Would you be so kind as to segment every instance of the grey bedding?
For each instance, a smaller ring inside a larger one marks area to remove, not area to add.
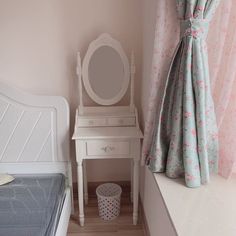
[[[14,176],[16,179],[12,182],[6,185],[0,186],[0,236],[51,236],[55,234],[55,231],[58,221],[60,210],[64,200],[65,188],[65,177],[61,174],[52,174],[48,175],[40,175],[36,176],[30,175],[22,175]]]

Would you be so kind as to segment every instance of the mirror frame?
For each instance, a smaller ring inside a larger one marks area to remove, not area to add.
[[[130,77],[130,73],[129,62],[127,57],[121,45],[117,40],[113,39],[110,35],[105,33],[105,34],[100,35],[97,39],[91,42],[88,49],[83,61],[82,70],[82,77],[85,88],[88,94],[93,101],[100,105],[113,105],[117,103],[123,98],[126,93],[129,86]],[[123,83],[120,91],[112,98],[108,99],[104,99],[98,96],[94,90],[92,88],[90,84],[89,77],[89,64],[92,57],[95,51],[102,46],[106,46],[110,47],[115,50],[118,54],[119,55],[124,67],[124,74]]]

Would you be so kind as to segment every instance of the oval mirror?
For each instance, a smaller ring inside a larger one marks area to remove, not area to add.
[[[101,36],[96,40],[91,43],[88,50],[83,63],[83,79],[86,91],[93,100],[97,103],[101,105],[111,105],[116,103],[122,99],[126,92],[129,84],[129,65],[128,60],[123,50],[118,42],[106,34]]]

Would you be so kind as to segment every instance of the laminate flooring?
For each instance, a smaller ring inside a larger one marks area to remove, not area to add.
[[[111,221],[104,221],[98,216],[98,212],[97,201],[96,196],[91,196],[87,206],[85,206],[85,223],[84,227],[79,227],[78,214],[78,201],[75,202],[75,214],[71,216],[69,224],[67,236],[145,236],[144,229],[142,222],[142,218],[140,214],[139,218],[139,222],[135,227],[132,223],[132,204],[129,198],[128,194],[123,194],[121,200],[121,212],[119,216],[115,219]]]

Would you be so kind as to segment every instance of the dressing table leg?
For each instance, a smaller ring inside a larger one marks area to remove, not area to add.
[[[75,212],[74,205],[74,201],[73,186],[72,173],[72,169],[71,162],[68,166],[68,174],[69,172],[68,177],[68,179],[71,192],[71,214],[74,214]]]
[[[139,192],[139,160],[135,159],[134,159],[133,176],[133,224],[136,225],[137,225],[138,219],[138,208]]]
[[[130,197],[132,204],[133,202],[133,170],[134,166],[133,163],[133,159],[131,159],[131,186]]]
[[[84,199],[86,206],[88,203],[88,188],[87,177],[86,162],[87,161],[83,160],[83,176],[84,180],[83,178],[84,192]]]
[[[78,181],[77,179],[78,183],[78,193],[79,209],[79,217],[80,225],[83,226],[84,226],[84,211],[83,194],[83,172],[82,161],[81,161],[77,163]]]

